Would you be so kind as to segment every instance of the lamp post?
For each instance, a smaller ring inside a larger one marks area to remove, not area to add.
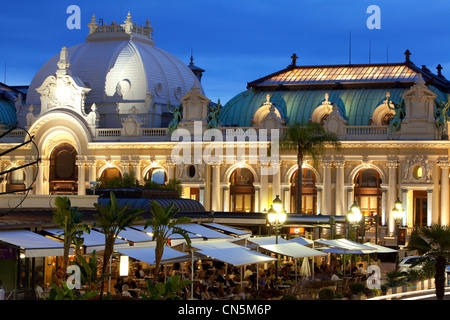
[[[279,231],[284,223],[285,223],[287,217],[285,209],[283,207],[282,202],[278,194],[275,199],[274,198],[273,203],[268,211],[267,219],[270,224],[275,229],[276,235],[276,244],[278,244],[278,237]],[[278,256],[277,254],[276,267],[276,277],[278,281]]]
[[[400,226],[402,222],[404,215],[404,211],[402,202],[398,198],[396,201],[392,210],[392,214],[395,221],[396,227],[396,243],[397,241],[396,249],[399,250],[399,234]],[[396,267],[398,267],[399,259],[399,254],[397,250],[396,261]]]
[[[350,208],[347,214],[347,219],[352,227],[354,228],[355,236],[355,242],[357,242],[357,229],[359,225],[361,222],[363,215],[362,215],[360,207],[358,205],[355,200],[351,207]]]

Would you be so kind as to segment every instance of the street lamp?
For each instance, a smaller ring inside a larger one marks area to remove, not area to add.
[[[358,226],[361,222],[363,216],[360,208],[356,202],[356,199],[350,208],[347,214],[347,218],[350,224],[355,230],[355,241],[357,241],[356,233],[357,231]]]
[[[402,222],[404,215],[404,211],[402,202],[398,198],[394,204],[394,208],[392,210],[392,214],[395,221],[396,226],[397,244],[396,249],[399,250],[399,234],[400,226]],[[399,260],[399,254],[397,250],[396,263],[396,267],[398,266]]]
[[[268,221],[272,226],[275,230],[276,234],[276,244],[278,244],[278,237],[279,231],[284,223],[285,223],[287,216],[286,211],[283,207],[282,202],[279,198],[278,194],[275,199],[274,198],[273,203],[268,211],[267,217]],[[277,258],[276,265],[276,277],[278,280],[278,260]]]

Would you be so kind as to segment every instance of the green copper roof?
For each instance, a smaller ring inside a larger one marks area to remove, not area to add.
[[[6,100],[0,98],[0,123],[3,124],[9,124],[16,123],[17,121],[16,110],[14,105],[10,102]]]
[[[305,90],[267,91],[263,90],[259,91],[248,90],[239,94],[229,101],[223,108],[220,115],[220,119],[223,125],[237,126],[244,127],[252,126],[251,121],[257,109],[262,106],[266,99],[266,95],[270,93],[270,100],[280,112],[282,116],[290,125],[296,122],[301,123],[308,122],[317,106],[320,106],[325,99],[325,93],[329,94],[328,100],[338,106],[340,112],[348,122],[348,125],[353,126],[369,125],[369,121],[375,109],[386,100],[386,93],[390,92],[390,99],[395,103],[401,103],[402,95],[410,88],[385,88],[373,89],[361,88],[359,89],[323,90]]]

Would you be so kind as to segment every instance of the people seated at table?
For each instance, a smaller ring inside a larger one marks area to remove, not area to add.
[[[114,283],[114,286],[113,286],[115,290],[117,290],[118,293],[122,293],[123,279],[120,277],[119,276],[117,280],[115,285]]]
[[[136,271],[135,272],[135,278],[140,279],[144,279],[145,277],[145,272],[143,270],[142,265],[139,264],[137,267]]]
[[[132,294],[127,290],[129,290],[129,286],[126,284],[125,283],[122,287],[122,296],[125,297],[132,297]]]
[[[358,266],[358,271],[356,271],[360,274],[366,274],[367,272],[364,268],[363,266],[365,265],[363,263],[359,263]]]
[[[333,272],[330,280],[333,281],[337,281],[341,280],[337,273],[338,272]]]
[[[248,280],[250,276],[254,275],[253,274],[253,273],[250,267],[248,266],[247,265],[246,270],[244,274],[244,279]]]
[[[126,283],[129,289],[133,289],[137,288],[136,282],[130,277],[128,277]]]

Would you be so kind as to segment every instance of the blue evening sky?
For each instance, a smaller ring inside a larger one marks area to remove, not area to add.
[[[122,24],[129,10],[135,23],[143,25],[148,17],[154,30],[155,45],[169,52],[188,64],[192,48],[196,65],[206,70],[202,82],[207,97],[216,102],[219,98],[223,104],[240,92],[245,90],[247,83],[258,78],[285,68],[291,61],[290,56],[295,52],[299,58],[297,65],[347,64],[349,60],[349,32],[352,38],[351,63],[369,63],[369,42],[371,42],[371,63],[404,62],[404,50],[408,49],[412,52],[411,60],[418,66],[425,65],[435,73],[437,64],[442,64],[444,76],[450,78],[450,2],[446,0],[415,1],[394,0],[339,0],[229,0],[225,1],[203,0],[151,0],[147,1],[127,0],[96,0],[84,1],[53,0],[49,1],[10,1],[3,3],[0,13],[1,32],[0,37],[0,82],[4,82],[6,69],[6,84],[11,85],[28,85],[39,68],[65,45],[69,47],[84,41],[88,33],[87,25],[93,13],[110,25],[112,20]],[[69,30],[65,24],[70,15],[65,10],[73,4],[81,8],[81,29]],[[365,12],[370,5],[378,5],[381,11],[381,29],[367,29],[366,22],[371,15]]]

